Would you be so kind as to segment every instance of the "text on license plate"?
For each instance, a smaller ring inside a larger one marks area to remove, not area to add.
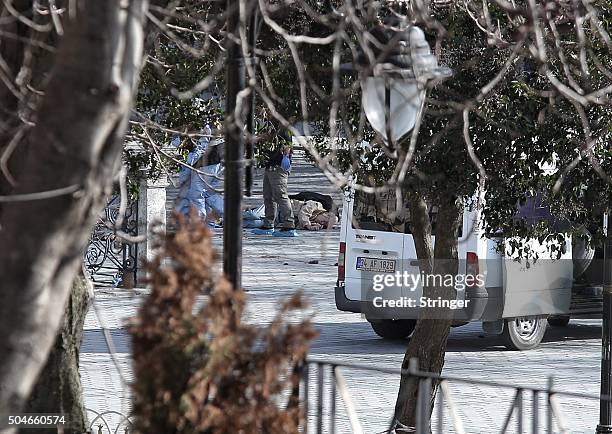
[[[394,273],[396,268],[396,260],[374,258],[364,257],[357,257],[356,269],[362,271],[383,272]]]

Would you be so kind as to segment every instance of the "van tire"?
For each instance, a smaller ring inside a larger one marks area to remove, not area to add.
[[[547,322],[545,318],[537,317],[520,317],[518,318],[510,318],[504,320],[504,329],[502,333],[504,344],[508,349],[521,351],[528,350],[535,348],[541,343],[546,330]]]
[[[567,327],[570,321],[570,316],[568,315],[560,315],[558,316],[549,316],[547,320],[549,325],[555,327]]]
[[[412,334],[416,325],[416,320],[400,319],[395,320],[391,319],[387,320],[383,320],[369,321],[372,328],[377,335],[385,339],[404,339]]]

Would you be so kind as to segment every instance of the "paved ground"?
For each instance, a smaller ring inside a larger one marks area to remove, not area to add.
[[[316,326],[320,333],[311,351],[311,357],[397,369],[400,365],[408,342],[390,342],[379,339],[360,315],[339,312],[335,308],[333,291],[336,275],[335,266],[339,234],[337,230],[331,232],[303,233],[296,239],[282,239],[271,237],[257,237],[244,233],[244,286],[249,292],[248,321],[264,325],[272,316],[279,302],[298,289],[302,289],[311,302]],[[453,329],[450,337],[444,373],[465,378],[501,381],[526,386],[545,386],[549,376],[554,376],[556,385],[562,390],[598,393],[600,349],[600,321],[594,320],[571,321],[569,328],[549,329],[545,341],[539,349],[521,353],[505,351],[498,336],[484,336],[478,323]],[[111,411],[129,413],[128,384],[131,380],[129,339],[124,327],[125,319],[133,316],[143,296],[142,292],[97,289],[96,309],[92,309],[87,317],[81,355],[81,366],[87,407],[98,412]],[[378,433],[385,430],[394,405],[399,376],[347,370],[344,375],[366,433]],[[511,393],[506,389],[452,383],[451,388],[467,433],[498,433],[510,405]],[[563,401],[563,408],[571,433],[594,432],[598,416],[597,403],[576,399]],[[296,170],[305,176],[295,176],[290,190],[295,192],[307,189],[332,192],[332,188],[316,171],[302,160],[296,163]],[[350,432],[344,413],[344,406],[339,404],[340,421],[335,432]],[[103,328],[108,328],[114,347],[114,358],[105,341]],[[111,421],[114,425],[120,419],[111,415]],[[454,429],[445,427],[441,432],[450,433]],[[532,432],[526,422],[524,432]],[[218,246],[221,238],[218,233],[215,240]],[[330,383],[326,375],[326,393]],[[253,202],[259,200],[257,189]],[[330,432],[326,419],[325,432]],[[514,419],[511,426],[517,427]]]

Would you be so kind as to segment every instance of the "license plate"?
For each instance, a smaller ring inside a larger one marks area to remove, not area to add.
[[[374,258],[364,257],[357,257],[356,269],[362,271],[381,272],[394,273],[396,268],[396,260]]]

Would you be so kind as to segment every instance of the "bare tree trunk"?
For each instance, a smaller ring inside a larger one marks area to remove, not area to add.
[[[64,434],[81,434],[85,432],[87,427],[86,415],[82,395],[81,380],[79,370],[79,349],[81,344],[84,321],[93,296],[82,277],[78,277],[73,284],[65,309],[64,317],[54,345],[27,403],[25,413],[43,413],[64,414],[66,422],[64,429]],[[21,434],[57,434],[56,428],[37,429],[22,429]]]
[[[103,199],[110,192],[113,177],[119,166],[123,139],[142,60],[143,24],[147,0],[133,0],[127,3],[117,0],[91,1],[81,0],[76,2],[76,16],[67,23],[45,94],[37,113],[36,124],[28,135],[29,149],[12,195],[20,195],[52,191],[46,198],[37,200],[21,200],[4,207],[0,220],[0,274],[2,278],[0,295],[0,420],[5,421],[7,415],[21,411],[44,364],[56,336],[70,287],[79,267],[83,250],[94,222],[103,205]],[[52,192],[63,188],[61,195]]]
[[[445,275],[447,274],[456,275],[458,270],[457,257],[457,238],[462,208],[456,197],[445,197],[439,204],[435,245],[432,250],[431,231],[427,207],[422,199],[415,201],[411,209],[411,216],[413,220],[413,235],[418,258],[422,272]],[[447,341],[453,317],[452,311],[448,309],[435,308],[435,310],[422,311],[404,357],[402,369],[408,370],[410,359],[417,358],[420,371],[440,373],[443,367]],[[418,379],[402,374],[395,411],[396,420],[412,428],[416,425],[416,401],[418,390]],[[425,286],[423,290],[423,297],[450,299],[456,296],[454,288]],[[434,383],[431,398],[432,405],[438,385]]]

